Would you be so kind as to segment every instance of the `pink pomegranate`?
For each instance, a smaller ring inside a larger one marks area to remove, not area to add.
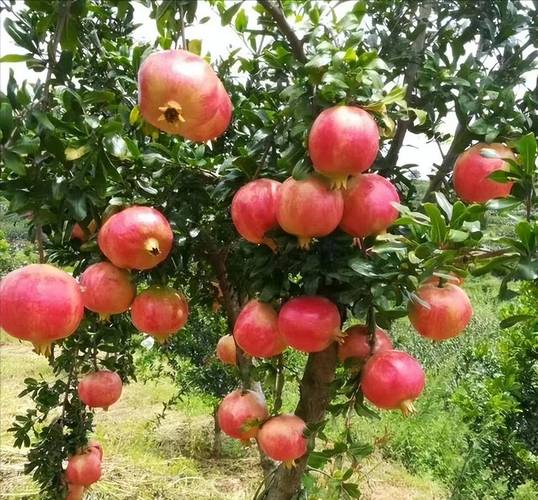
[[[393,345],[391,339],[387,333],[380,328],[376,328],[375,337],[375,346],[373,352],[370,350],[368,328],[363,325],[357,325],[346,330],[343,342],[339,345],[338,352],[338,357],[342,363],[349,358],[354,358],[358,360],[364,361],[372,354],[382,351],[392,349]]]
[[[67,482],[74,485],[88,486],[98,481],[101,476],[101,457],[97,449],[93,448],[90,448],[71,456],[69,459],[65,474]]]
[[[513,152],[504,145],[498,143],[488,144],[480,143],[471,147],[461,154],[455,163],[453,177],[454,188],[458,196],[465,202],[483,203],[495,198],[501,198],[509,196],[513,183],[505,183],[497,182],[488,178],[491,173],[498,170],[506,170],[510,167],[503,159],[515,159]]]
[[[307,439],[303,436],[307,426],[302,419],[294,415],[283,414],[272,418],[265,422],[258,433],[257,439],[261,449],[271,459],[284,462],[287,467],[294,467],[294,461],[304,455],[307,451]]]
[[[163,215],[154,208],[141,206],[133,206],[113,215],[105,222],[98,234],[98,244],[101,250],[114,265],[120,268],[143,270],[151,269],[166,259],[171,250],[173,241],[173,234],[169,223]]]
[[[154,337],[160,342],[165,342],[168,337],[178,332],[186,323],[188,318],[189,312],[188,302],[182,294],[173,288],[155,286],[148,289],[138,295],[133,302],[131,308],[131,319],[133,324],[137,329]]]
[[[414,328],[423,336],[435,340],[443,340],[458,336],[467,326],[473,314],[472,305],[466,293],[458,286],[451,284],[445,284],[444,286],[424,285],[416,291],[421,302],[415,301],[409,302],[409,319]],[[425,302],[429,307],[424,306]]]
[[[79,281],[81,288],[84,306],[88,309],[99,314],[103,320],[113,314],[118,314],[126,311],[129,307],[134,299],[136,292],[136,288],[131,279],[130,273],[127,270],[118,268],[107,262],[101,262],[89,266],[82,274]]]
[[[81,379],[78,385],[78,393],[81,401],[88,406],[92,408],[102,408],[106,410],[120,398],[122,391],[122,381],[117,373],[109,371],[96,371],[85,376]]]
[[[320,296],[301,296],[290,300],[283,305],[278,316],[278,328],[286,343],[290,346],[298,350],[309,353],[322,351],[334,341],[340,341],[342,336],[341,329],[341,319],[337,306],[328,299]]]
[[[278,227],[278,223],[276,218],[277,198],[278,193],[281,183],[270,179],[257,179],[241,187],[236,193],[232,201],[231,210],[232,220],[236,229],[243,238],[252,243],[259,244],[265,244],[273,250],[276,250],[276,243],[270,238],[266,237],[267,232]]]
[[[425,374],[419,362],[407,353],[396,350],[384,350],[371,357],[364,366],[361,379],[361,388],[365,397],[376,406],[383,409],[400,409],[406,415],[415,411],[412,402],[422,393],[425,383]]]
[[[392,202],[400,203],[398,192],[391,182],[377,174],[363,174],[354,178],[344,193],[344,211],[340,226],[344,231],[354,237],[364,237],[377,234],[386,230],[399,216],[398,210],[392,206]]]
[[[245,353],[255,357],[268,358],[279,354],[285,349],[286,344],[278,329],[278,317],[276,312],[271,305],[255,300],[251,300],[242,309],[235,322],[233,335],[237,343]]]
[[[83,242],[87,241],[89,238],[95,234],[97,227],[96,221],[92,220],[88,225],[86,230],[77,222],[73,227],[71,235],[71,239],[77,239]]]
[[[217,412],[217,418],[219,426],[223,432],[231,437],[245,441],[255,437],[262,422],[268,417],[268,413],[265,401],[259,393],[249,390],[242,393],[241,390],[235,390],[226,396],[221,403]]]
[[[32,342],[37,352],[47,354],[53,341],[70,336],[76,331],[82,319],[84,312],[83,300],[79,286],[75,279],[68,274],[51,265],[43,264],[31,264],[7,274],[0,282],[0,326],[5,332],[14,337]]]
[[[230,122],[233,108],[230,99],[217,75],[203,58],[183,50],[167,50],[149,55],[141,65],[138,76],[139,90],[139,104],[142,117],[152,125],[170,134],[176,134],[195,141],[204,142],[214,139],[224,133]]]
[[[350,175],[356,175],[365,171],[372,166],[378,153],[380,136],[378,126],[370,114],[361,108],[350,106],[335,106],[323,111],[316,119],[309,134],[308,145],[309,154],[315,169],[321,174],[330,178],[337,187],[345,187],[347,179]]]
[[[313,237],[320,237],[328,235],[336,229],[342,218],[344,205],[342,194],[338,191],[331,191],[323,181],[315,177],[311,177],[305,180],[296,180],[290,177],[282,185],[279,192],[277,207],[277,220],[282,229],[288,233],[297,236],[300,248],[308,248]]]
[[[236,344],[233,335],[225,335],[219,339],[216,349],[216,354],[219,360],[224,364],[228,364],[236,366],[237,362]]]

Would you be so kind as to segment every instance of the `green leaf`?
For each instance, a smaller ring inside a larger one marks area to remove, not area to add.
[[[40,145],[40,141],[39,137],[35,137],[23,136],[16,142],[14,147],[11,148],[12,151],[18,153],[22,155],[32,154],[38,151]]]
[[[449,221],[452,217],[452,206],[448,200],[443,193],[437,192],[435,192],[434,195],[438,205],[443,211],[446,215]]]
[[[33,114],[39,123],[44,129],[49,130],[51,131],[55,129],[55,127],[51,122],[46,114],[46,113],[39,111],[35,110],[37,111],[33,111]]]
[[[0,129],[5,137],[7,138],[11,132],[13,128],[13,110],[11,105],[7,102],[0,103]]]
[[[309,61],[305,64],[305,67],[308,68],[316,69],[327,66],[330,64],[332,58],[330,54],[324,53],[325,54],[320,54],[315,56]]]
[[[516,207],[522,203],[522,200],[512,197],[505,198],[501,198],[490,200],[486,205],[487,208],[493,210],[497,210],[512,209]]]
[[[356,52],[354,48],[352,47],[351,47],[347,49],[344,56],[344,61],[350,62],[354,62],[358,60],[358,57]]]
[[[75,148],[69,147],[64,150],[65,158],[68,161],[73,161],[78,159],[85,155],[90,151],[90,147],[88,145],[84,145],[77,148]]]
[[[537,319],[538,318],[534,315],[524,314],[519,314],[507,318],[501,321],[499,326],[503,329],[511,327],[521,322]]]
[[[78,42],[78,34],[80,27],[78,20],[73,16],[67,16],[67,19],[65,23],[64,28],[61,35],[60,44],[62,49],[73,52],[77,48]]]
[[[439,208],[435,205],[431,203],[424,203],[423,206],[426,213],[430,219],[432,225],[431,232],[431,240],[435,243],[440,243],[444,242],[447,231],[446,223],[441,214]]]
[[[200,39],[193,39],[188,41],[188,48],[189,52],[191,52],[197,55],[201,55],[202,47],[202,40]]]
[[[126,141],[119,134],[113,134],[115,135],[108,136],[103,139],[103,141],[106,151],[118,158],[123,159],[127,159],[131,157]]]
[[[17,154],[11,152],[7,152],[4,156],[4,161],[6,169],[23,177],[26,173],[26,167],[24,163],[21,159]]]
[[[32,58],[32,54],[8,54],[1,57],[0,58],[0,63],[12,63],[23,62],[28,60]]]
[[[520,156],[520,160],[526,173],[532,176],[535,171],[536,167],[537,143],[536,138],[532,132],[520,138],[517,142],[516,147]]]
[[[241,9],[238,14],[235,20],[235,27],[237,31],[241,33],[244,32],[247,27],[248,23],[248,17],[245,12],[244,9]]]
[[[242,2],[237,2],[221,14],[221,25],[224,26],[230,24],[231,21],[233,17],[239,10],[241,8]]]
[[[469,238],[469,233],[468,233],[464,231],[454,229],[450,229],[448,233],[448,237],[449,241],[456,242],[462,242]]]
[[[130,125],[134,125],[138,120],[140,115],[140,109],[138,105],[137,105],[133,107],[129,115],[129,121]]]

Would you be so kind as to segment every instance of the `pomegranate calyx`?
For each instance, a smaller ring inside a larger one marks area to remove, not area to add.
[[[103,313],[99,313],[99,321],[103,323],[108,322],[110,318],[110,314]]]
[[[147,252],[155,256],[159,256],[161,252],[159,243],[157,239],[155,238],[148,238],[145,243],[144,246]]]
[[[334,341],[338,343],[339,344],[343,344],[347,335],[339,329],[335,331],[334,336]]]
[[[166,105],[158,108],[162,114],[159,116],[158,121],[165,121],[179,128],[179,124],[185,122],[185,118],[181,115],[182,107],[180,104],[175,101],[169,101]]]
[[[411,414],[416,413],[416,410],[411,400],[406,400],[401,403],[400,404],[400,409],[402,412],[404,416],[408,416]]]
[[[46,357],[50,357],[51,353],[52,346],[52,342],[48,342],[40,343],[37,342],[33,343],[34,348],[34,352],[35,352],[40,355],[42,355]]]
[[[294,469],[296,466],[295,460],[288,460],[283,462],[285,468],[289,470]]]
[[[333,190],[345,190],[347,187],[348,180],[349,176],[347,174],[344,174],[340,175],[331,175],[330,178],[330,189]]]
[[[298,236],[298,247],[304,250],[309,250],[310,248],[311,243],[312,239],[313,238],[309,237]]]

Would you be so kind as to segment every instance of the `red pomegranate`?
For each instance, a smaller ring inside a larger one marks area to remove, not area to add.
[[[368,360],[363,369],[361,380],[361,388],[365,397],[376,406],[383,409],[400,409],[406,415],[414,411],[412,402],[422,393],[425,383],[425,374],[419,362],[407,353],[396,350],[386,350],[377,353]]]
[[[149,55],[140,67],[138,78],[140,111],[145,120],[154,126],[170,134],[176,134],[195,141],[204,142],[214,139],[224,133],[230,122],[233,108],[229,97],[220,80],[206,61],[197,55],[183,50],[167,50]]]
[[[241,187],[236,193],[232,201],[231,210],[231,214],[232,220],[236,229],[243,238],[252,243],[259,244],[263,243],[270,247],[272,250],[276,250],[276,243],[270,238],[266,237],[267,232],[278,227],[278,223],[276,218],[277,198],[278,193],[281,183],[270,179],[257,179]]]
[[[309,134],[308,143],[309,154],[316,171],[330,178],[337,187],[345,187],[348,176],[362,173],[372,166],[378,153],[380,136],[377,124],[369,113],[360,108],[351,106],[335,106],[323,111],[316,119]]]
[[[165,342],[169,336],[178,332],[186,323],[188,318],[189,312],[188,302],[180,292],[172,288],[166,287],[158,287],[154,286],[146,290],[137,296],[133,302],[131,308],[131,319],[133,324],[137,329],[154,337],[160,342]]]
[[[88,406],[92,408],[102,408],[108,411],[108,407],[118,401],[122,392],[122,381],[117,373],[109,371],[96,371],[85,376],[81,379],[78,385],[78,393],[81,401]]]
[[[392,202],[400,203],[398,192],[392,183],[378,174],[363,174],[354,178],[344,193],[344,211],[340,226],[344,231],[354,237],[364,237],[377,234],[386,230],[398,217],[398,210],[392,206]]]
[[[224,364],[228,364],[236,366],[237,362],[236,356],[237,356],[236,350],[236,346],[234,338],[232,335],[225,335],[219,339],[216,349],[216,354],[219,360]]]
[[[131,279],[130,273],[127,270],[118,268],[107,262],[101,262],[89,266],[82,274],[79,281],[81,288],[84,306],[88,309],[99,314],[103,320],[112,314],[118,314],[126,311],[129,307],[134,299],[136,292],[136,288]]]
[[[101,250],[114,265],[120,268],[143,270],[151,269],[166,259],[172,247],[173,234],[169,223],[163,215],[154,208],[141,206],[133,206],[113,215],[105,222],[98,234],[98,244]]]
[[[510,167],[503,159],[515,159],[513,152],[502,144],[496,143],[490,144],[480,143],[471,147],[461,154],[455,163],[453,177],[454,188],[458,196],[465,202],[483,203],[495,198],[502,198],[509,195],[513,184],[497,182],[488,178],[491,173],[498,170],[506,170]]]
[[[98,481],[101,476],[101,457],[97,449],[93,448],[89,448],[70,457],[68,463],[65,473],[67,482],[74,485],[88,486]]]
[[[32,342],[37,352],[48,354],[52,341],[67,337],[74,333],[81,321],[84,313],[84,309],[81,291],[77,281],[68,274],[51,265],[43,264],[31,264],[7,274],[0,282],[0,327],[13,337]]]
[[[268,358],[280,354],[286,347],[285,342],[278,329],[278,317],[276,312],[271,305],[255,300],[251,300],[242,309],[235,322],[233,335],[237,343],[245,353],[255,357]]]
[[[217,418],[219,426],[223,432],[229,436],[243,441],[247,441],[257,435],[259,427],[264,420],[268,417],[268,413],[265,401],[259,393],[249,390],[242,393],[241,390],[235,390],[226,396],[221,403],[217,412]]]
[[[339,191],[331,191],[323,181],[313,176],[304,180],[296,180],[290,177],[282,185],[279,192],[277,207],[277,221],[284,231],[297,236],[300,248],[308,248],[313,237],[326,236],[336,229],[342,218],[343,212],[343,197]]]
[[[435,340],[443,340],[458,336],[467,326],[473,314],[472,305],[466,293],[458,286],[451,284],[446,284],[442,287],[431,285],[426,285],[419,288],[416,293],[421,302],[415,301],[409,302],[409,319],[414,328],[423,336]],[[428,308],[422,303],[426,303],[430,306]]]
[[[294,461],[304,455],[307,451],[307,440],[304,436],[306,425],[302,419],[294,415],[284,414],[272,418],[265,422],[258,433],[257,439],[261,449],[271,459],[284,462],[287,467],[293,467]]]
[[[342,363],[349,358],[355,358],[362,361],[366,360],[370,355],[385,350],[393,349],[393,345],[390,337],[385,331],[378,327],[375,333],[375,346],[372,354],[370,350],[368,328],[363,325],[357,325],[346,330],[343,342],[339,345],[338,352],[338,357]]]
[[[88,443],[87,448],[89,451],[96,452],[98,455],[100,460],[102,461],[103,457],[103,449],[99,442],[95,440],[90,440]]]
[[[77,485],[68,483],[67,486],[68,489],[67,493],[66,500],[82,500],[84,496],[85,488],[83,485]]]
[[[83,242],[87,241],[89,238],[95,234],[97,227],[96,221],[92,220],[87,227],[85,231],[82,226],[77,222],[73,227],[71,235],[71,239],[77,239]]]
[[[278,316],[278,328],[286,343],[290,346],[298,350],[309,353],[322,351],[334,341],[340,341],[342,336],[341,329],[341,319],[337,306],[327,298],[319,296],[301,296],[290,300],[283,305]]]

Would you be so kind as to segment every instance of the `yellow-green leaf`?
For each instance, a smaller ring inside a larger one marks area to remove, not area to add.
[[[77,160],[86,154],[90,151],[90,147],[87,145],[85,145],[78,148],[73,148],[69,147],[65,149],[65,156],[66,160],[71,161]]]
[[[203,40],[199,39],[188,40],[188,50],[193,53],[199,55],[201,55],[202,45],[202,41]]]
[[[140,109],[138,105],[136,106],[134,106],[130,113],[129,117],[129,121],[130,125],[134,125],[137,122],[140,115]]]

